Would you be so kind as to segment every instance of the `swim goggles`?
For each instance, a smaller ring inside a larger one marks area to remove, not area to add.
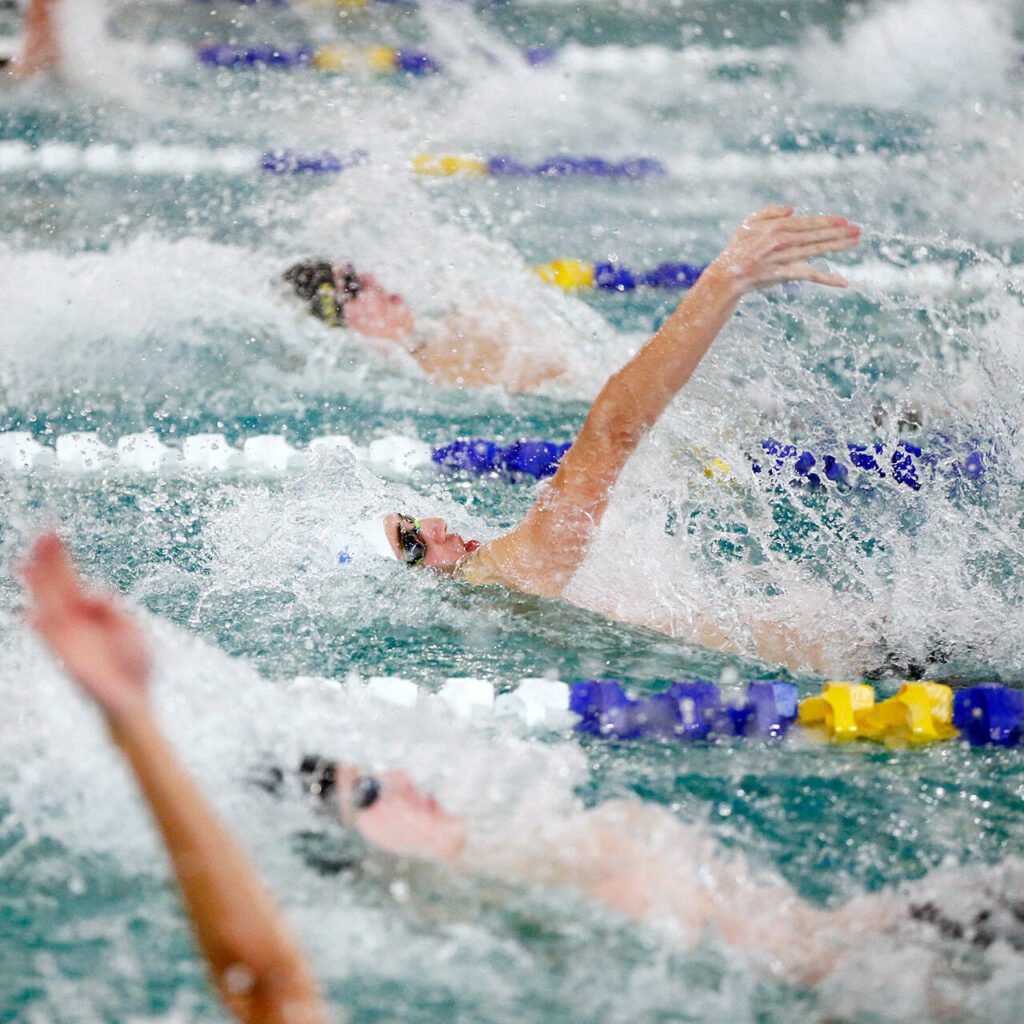
[[[399,521],[397,526],[398,534],[398,540],[403,562],[408,565],[415,565],[424,559],[427,553],[427,546],[420,532],[420,521],[398,512]]]
[[[309,794],[326,801],[335,791],[337,783],[337,771],[335,762],[315,755],[307,755],[301,762],[299,772],[305,789]],[[375,776],[362,774],[357,777],[344,802],[347,811],[363,810],[369,808],[379,799],[381,791],[379,780]]]

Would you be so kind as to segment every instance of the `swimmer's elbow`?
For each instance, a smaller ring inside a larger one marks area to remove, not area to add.
[[[317,988],[303,965],[287,955],[269,955],[236,960],[217,968],[211,967],[213,981],[225,1005],[242,1024],[321,1024],[327,1017]]]
[[[288,937],[272,929],[263,930],[256,922],[241,922],[223,927],[216,937],[207,936],[203,944],[211,979],[224,1001],[241,1021],[289,1021],[293,1018],[266,1012],[268,1008],[306,996],[316,997],[316,988],[302,955]]]

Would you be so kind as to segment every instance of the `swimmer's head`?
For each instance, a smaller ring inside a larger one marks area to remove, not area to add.
[[[415,325],[413,316],[400,294],[389,292],[372,274],[358,274],[352,264],[345,262],[332,262],[319,258],[312,258],[294,264],[283,275],[302,299],[307,302],[311,314],[333,326],[345,326],[363,334],[388,340],[400,341],[411,335]]]
[[[384,534],[395,558],[408,565],[423,565],[441,572],[453,570],[459,561],[479,548],[479,541],[463,539],[460,535],[449,532],[447,521],[440,518],[415,519],[400,512],[385,517],[383,522]]]
[[[348,322],[347,307],[361,292],[363,284],[350,263],[333,263],[316,257],[295,263],[283,273],[284,279],[291,284],[298,296],[308,303],[310,313],[332,326],[344,326]]]
[[[331,763],[328,770],[323,770],[325,762],[317,757],[318,777],[329,779],[316,794],[333,803],[343,823],[356,828],[366,840],[394,854],[450,861],[457,857],[467,842],[467,829],[464,821],[444,809],[434,797],[421,792],[403,772],[393,771],[372,775],[344,762]]]

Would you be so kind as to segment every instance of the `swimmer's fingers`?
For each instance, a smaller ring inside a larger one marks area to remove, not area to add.
[[[797,262],[806,260],[814,257],[855,248],[859,243],[859,232],[832,235],[823,233],[819,240],[804,242],[792,242],[777,249],[777,256],[788,262]]]
[[[859,228],[850,222],[846,217],[829,215],[792,216],[784,222],[773,226],[780,238],[802,233],[826,231],[834,229]]]
[[[20,569],[35,605],[34,614],[47,619],[59,618],[66,614],[70,605],[83,596],[82,586],[64,545],[55,533],[47,533],[38,538]]]
[[[774,204],[770,204],[753,214],[747,217],[743,223],[745,227],[756,222],[771,220],[792,216],[795,209],[793,206],[785,206]]]
[[[790,227],[789,223],[773,231],[771,239],[775,251],[823,243],[837,243],[846,248],[859,243],[861,231],[859,227],[839,218],[838,222]]]
[[[144,689],[149,673],[149,651],[144,635],[132,616],[118,607],[111,597],[87,593],[62,541],[54,534],[45,534],[35,543],[21,568],[21,572],[33,601],[28,617],[30,623],[51,650],[63,663],[65,668],[105,710],[112,713],[127,707]]]
[[[806,263],[797,263],[780,269],[777,280],[781,282],[799,280],[831,287],[846,288],[849,284],[848,280],[841,276],[824,271]]]

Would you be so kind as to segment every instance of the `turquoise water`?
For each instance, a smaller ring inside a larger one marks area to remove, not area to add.
[[[1,476],[0,1018],[35,1022],[220,1020],[144,813],[91,715],[21,629],[11,563],[40,525],[58,522],[88,572],[148,610],[162,664],[155,695],[174,742],[278,892],[335,1005],[357,1021],[619,1021],[1019,1020],[1021,958],[1007,943],[969,951],[939,939],[858,942],[834,977],[813,991],[765,975],[712,937],[689,953],[564,891],[467,880],[366,855],[356,871],[328,871],[342,838],[304,805],[275,805],[244,782],[253,765],[315,749],[377,764],[401,765],[475,822],[623,796],[655,802],[820,904],[915,883],[940,866],[965,893],[998,879],[1006,899],[1021,901],[1024,848],[1020,750],[824,748],[816,744],[611,745],[369,705],[345,681],[348,673],[402,675],[433,691],[450,675],[479,675],[508,690],[523,676],[618,676],[642,692],[696,674],[729,684],[781,671],[750,656],[725,655],[599,614],[610,594],[634,622],[680,607],[785,616],[869,673],[890,658],[956,681],[1022,679],[1021,345],[1023,8],[1017,3],[703,3],[428,5],[416,10],[145,3],[65,6],[66,29],[78,42],[63,81],[7,91],[0,102],[0,143],[370,151],[368,163],[334,178],[30,169],[0,176],[0,430],[27,430],[46,442],[78,429],[106,440],[152,428],[171,446],[193,433],[283,434],[295,445],[336,432],[364,443],[391,432],[439,444],[460,435],[571,439],[601,381],[673,308],[670,295],[552,295],[522,264],[568,256],[644,265],[711,259],[742,216],[770,200],[847,214],[865,225],[865,243],[842,263],[856,286],[840,295],[803,290],[751,298],[625,475],[595,551],[572,586],[573,605],[465,589],[385,565],[339,569],[335,541],[352,517],[399,507],[446,515],[472,535],[489,536],[516,520],[536,495],[530,485],[417,473],[407,477],[325,459],[291,479],[39,474]],[[425,315],[471,301],[515,306],[535,325],[518,359],[558,350],[574,376],[536,396],[430,387],[414,371],[298,315],[272,282],[289,260],[319,251],[371,266]],[[850,493],[807,491],[745,473],[746,455],[768,436],[820,449],[845,441],[894,443],[911,409],[924,425],[909,439],[934,452],[980,445],[988,455],[982,483],[927,475],[919,492],[867,478]],[[240,44],[348,41],[418,46],[448,61],[452,74],[414,82],[196,68],[187,47],[226,37]],[[560,152],[655,156],[671,168],[669,179],[644,183],[414,180],[403,164],[422,151],[511,153],[529,161]],[[552,68],[523,68],[515,50],[542,42],[562,48]],[[735,467],[736,483],[714,484],[702,471],[711,455]],[[822,680],[795,675],[805,696]]]

